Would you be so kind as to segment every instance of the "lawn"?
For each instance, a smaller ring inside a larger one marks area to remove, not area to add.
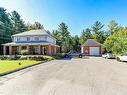
[[[38,63],[38,62],[42,62],[41,61],[29,60],[0,60],[0,73],[5,72],[12,70],[13,70],[27,66]],[[21,65],[18,64],[21,63]]]

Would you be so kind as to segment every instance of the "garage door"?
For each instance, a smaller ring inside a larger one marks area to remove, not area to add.
[[[99,55],[99,47],[90,47],[90,55]]]

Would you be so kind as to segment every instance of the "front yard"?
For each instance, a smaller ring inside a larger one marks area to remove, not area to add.
[[[29,60],[0,60],[0,73],[9,71],[13,70],[27,66],[41,62],[43,61]]]
[[[3,73],[1,74],[6,73],[11,72],[11,71],[24,68],[25,67],[29,66],[42,62],[42,63],[46,61],[54,60],[55,58],[51,56],[47,56],[37,55],[18,55],[16,56],[0,56],[0,73]]]

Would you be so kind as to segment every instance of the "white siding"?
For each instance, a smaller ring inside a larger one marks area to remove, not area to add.
[[[50,37],[47,37],[47,41],[52,43],[56,44],[56,40]]]
[[[40,39],[37,41],[46,41],[51,43],[56,44],[56,40],[49,36],[43,35],[41,36],[23,36],[17,37],[19,36],[14,37],[13,41],[14,39],[14,42],[25,42],[36,41],[35,38],[38,37]],[[30,41],[27,41],[27,37],[31,38],[30,39]],[[20,40],[19,41],[19,39],[20,39]]]
[[[82,45],[81,49],[81,53],[84,53],[84,49],[83,51],[84,47]]]

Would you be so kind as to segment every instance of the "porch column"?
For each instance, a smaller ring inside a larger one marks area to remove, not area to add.
[[[38,53],[40,56],[42,52],[41,48],[41,45],[39,45],[38,48]]]
[[[3,54],[6,55],[6,46],[4,46],[3,49]]]
[[[58,54],[56,52],[56,48],[57,48],[55,45],[54,50],[54,54]]]
[[[29,49],[29,45],[27,45],[28,55],[30,53]]]
[[[49,45],[48,48],[48,54],[51,55],[51,45]]]
[[[12,55],[12,46],[9,46],[9,55]]]
[[[23,47],[19,46],[19,51],[18,51],[20,55],[21,51],[21,48]]]

